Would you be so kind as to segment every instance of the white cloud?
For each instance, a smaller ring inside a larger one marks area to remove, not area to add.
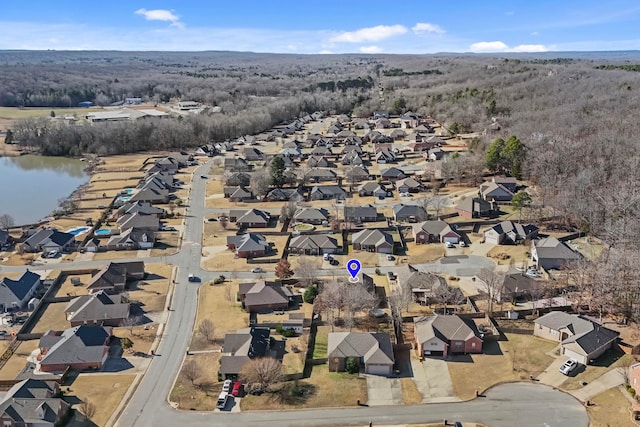
[[[382,49],[380,47],[376,46],[363,46],[358,50],[362,53],[370,53],[368,54],[378,53],[382,52]]]
[[[473,52],[503,52],[508,50],[508,46],[504,43],[500,41],[493,41],[489,42],[479,42],[471,44],[469,49]]]
[[[545,45],[539,44],[532,44],[528,45],[519,45],[514,47],[509,50],[511,52],[525,52],[529,53],[538,52],[545,52],[549,50]]]
[[[535,36],[537,36],[539,33],[536,31],[532,32],[531,31],[530,35]]]
[[[364,42],[375,42],[406,33],[408,31],[407,28],[401,25],[394,25],[390,26],[381,25],[373,27],[365,28],[350,32],[343,32],[331,38],[330,41],[333,42],[359,43]]]
[[[417,23],[412,27],[412,31],[417,34],[428,33],[440,34],[444,34],[446,31],[439,26],[435,24],[427,23]]]
[[[146,20],[157,21],[162,21],[171,22],[171,25],[182,28],[185,25],[179,21],[179,17],[169,10],[157,9],[151,10],[147,10],[142,8],[135,11],[135,14],[143,16]]]
[[[550,48],[541,44],[526,44],[518,45],[514,47],[510,47],[502,41],[493,41],[489,42],[480,42],[474,43],[469,47],[470,51],[479,53],[500,52],[528,53],[541,52],[545,52],[550,50]]]
[[[317,53],[319,54],[333,54],[335,53],[329,50],[322,50]]]

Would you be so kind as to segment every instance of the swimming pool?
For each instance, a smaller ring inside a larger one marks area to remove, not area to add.
[[[112,232],[111,231],[110,229],[99,229],[94,232],[94,234],[98,236],[103,236],[108,235]]]
[[[82,226],[78,227],[76,227],[68,230],[65,232],[76,236],[85,233],[90,229],[90,227]]]
[[[121,192],[121,194],[127,194],[131,195],[132,194],[134,190],[132,189],[123,189]]]
[[[131,198],[131,196],[122,196],[117,199],[122,202],[126,202],[130,200]]]

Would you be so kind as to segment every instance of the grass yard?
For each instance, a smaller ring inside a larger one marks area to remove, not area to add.
[[[120,338],[127,338],[131,340],[133,344],[130,352],[139,352],[148,354],[151,348],[152,344],[156,337],[158,326],[156,323],[137,326],[132,329],[133,334],[131,334],[128,328],[122,327],[118,327],[114,328],[113,334]]]
[[[292,337],[286,338],[285,345],[285,353],[282,362],[282,370],[283,374],[289,374],[302,373],[304,370],[305,358],[307,351],[308,337],[308,333],[305,334],[298,337]],[[277,335],[275,339],[279,339]]]
[[[498,245],[489,250],[486,256],[491,258],[499,265],[507,265],[511,263],[515,263],[515,265],[520,265],[524,262],[530,262],[530,253],[531,247],[524,245]]]
[[[151,256],[162,256],[172,254],[178,251],[179,237],[179,233],[175,232],[162,232],[156,234],[157,238],[153,249],[151,249]]]
[[[12,356],[0,371],[0,379],[14,379],[25,367],[27,362],[27,358],[33,350],[38,348],[39,339],[34,339],[36,340],[22,341]]]
[[[421,403],[423,397],[416,386],[414,381],[410,378],[401,378],[400,381],[401,381],[403,404],[416,404]]]
[[[90,281],[92,276],[89,272],[88,274],[74,275],[67,275],[62,283],[55,296],[58,297],[70,295],[85,295],[89,293],[86,287]],[[72,280],[80,280],[80,285],[76,286],[72,283]]]
[[[47,304],[41,316],[35,325],[31,332],[34,333],[43,333],[50,329],[58,331],[64,330],[70,327],[70,323],[66,318],[64,311],[68,303],[64,302],[52,303]]]
[[[591,401],[594,405],[587,408],[591,423],[590,427],[637,427],[637,424],[632,421],[630,410],[630,402],[622,395],[623,391],[616,387],[608,390],[592,398]]]
[[[121,250],[119,251],[114,251],[98,252],[94,254],[93,261],[103,261],[123,259],[127,259],[136,258],[138,252],[135,250]]]
[[[328,372],[328,365],[316,365],[313,369],[310,377],[296,382],[288,382],[283,384],[282,389],[278,392],[264,394],[260,396],[248,395],[241,400],[241,410],[282,410],[306,408],[337,407],[355,406],[358,400],[365,403],[367,399],[366,380],[352,374]],[[289,389],[295,384],[305,392],[304,396],[290,396]]]
[[[313,359],[322,359],[327,357],[328,335],[330,331],[330,326],[318,326],[317,329],[313,354]]]
[[[203,284],[199,289],[198,304],[198,310],[195,323],[197,328],[201,321],[205,319],[209,319],[213,321],[215,328],[214,337],[223,338],[225,333],[234,331],[238,329],[248,327],[248,314],[242,311],[240,304],[235,302],[235,298],[238,291],[238,282],[234,281],[228,281],[224,284],[218,285]],[[208,343],[202,341],[201,345],[207,348]],[[191,344],[195,344],[199,340],[194,340]]]
[[[128,291],[130,299],[142,302],[142,309],[146,312],[160,311],[164,309],[168,290],[173,270],[173,265],[153,263],[155,264],[146,264],[145,269],[148,274],[146,279],[140,281],[136,287]]]
[[[135,377],[134,375],[109,375],[81,374],[75,376],[70,376],[70,379],[63,385],[62,389],[65,390],[65,396],[71,397],[70,401],[75,401],[74,397],[82,401],[89,401],[95,405],[96,409],[95,415],[91,419],[96,426],[104,426],[115,410]],[[76,414],[67,425],[71,427],[86,425],[82,415]],[[71,390],[66,392],[68,386]]]
[[[183,362],[195,361],[201,373],[199,378],[192,383],[186,379],[182,372],[178,376],[169,397],[170,401],[177,403],[180,409],[189,409],[203,411],[212,411],[215,407],[217,396],[221,390],[222,384],[218,382],[217,377],[221,353],[201,353],[187,356]]]
[[[447,362],[456,396],[464,400],[474,398],[476,391],[482,392],[491,386],[503,381],[512,381],[528,379],[529,375],[538,376],[554,359],[545,354],[556,346],[552,343],[529,335],[506,334],[509,341],[498,342],[493,340],[485,343],[485,354],[459,356],[465,361],[457,362]],[[472,359],[472,363],[468,363],[468,359]]]
[[[409,263],[421,263],[433,261],[444,257],[446,251],[445,250],[444,244],[435,243],[431,244],[422,244],[418,245],[410,241],[407,245],[407,255],[409,259]]]

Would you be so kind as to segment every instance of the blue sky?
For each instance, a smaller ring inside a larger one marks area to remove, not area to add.
[[[633,0],[596,1],[592,0],[518,1],[426,0],[378,1],[325,0],[317,3],[301,0],[120,1],[25,0],[0,2],[0,49],[163,50],[193,51],[217,50],[292,53],[403,53],[584,51],[640,49],[640,2]]]

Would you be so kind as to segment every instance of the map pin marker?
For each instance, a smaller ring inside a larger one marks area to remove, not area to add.
[[[361,268],[361,264],[358,260],[354,259],[350,259],[347,263],[346,267],[351,277],[349,278],[350,282],[358,282],[358,273],[360,272]]]

